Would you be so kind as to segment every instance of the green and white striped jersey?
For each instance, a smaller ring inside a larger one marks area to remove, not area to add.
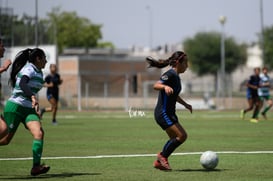
[[[9,99],[9,100],[25,107],[32,107],[32,102],[30,97],[27,97],[21,89],[19,85],[21,79],[25,74],[30,79],[27,85],[29,86],[33,94],[36,95],[38,92],[43,86],[44,82],[43,78],[43,74],[41,70],[37,69],[37,67],[31,63],[27,63],[19,72],[17,75],[15,86],[13,90],[12,95]]]
[[[266,87],[262,87],[258,88],[258,95],[261,96],[269,96],[270,94],[270,86],[264,86]],[[261,74],[260,77],[260,85],[262,85],[266,83],[270,83],[270,77],[267,75]]]

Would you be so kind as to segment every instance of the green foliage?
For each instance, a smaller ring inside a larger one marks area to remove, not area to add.
[[[107,47],[114,47],[110,42],[100,43],[98,42],[102,37],[101,29],[101,25],[96,24],[92,23],[89,19],[83,17],[79,17],[76,12],[61,12],[59,8],[53,8],[46,18],[39,20],[38,25],[38,44],[52,44],[57,43],[59,52],[61,52],[65,48],[69,48],[73,47],[82,48]],[[6,46],[12,46],[10,45],[18,46],[35,44],[35,18],[31,16],[25,14],[20,18],[17,16],[1,15],[0,20],[0,32]]]
[[[79,17],[76,12],[60,12],[59,8],[54,8],[48,15],[49,18],[47,22],[48,22],[48,31],[51,32],[51,39],[57,42],[58,48],[61,53],[64,48],[73,47],[77,47],[90,48],[97,47],[98,45],[98,40],[102,38],[102,35],[100,30],[101,26],[101,25],[94,24],[88,19],[83,17]]]
[[[268,27],[264,29],[264,64],[270,67],[271,68],[273,68],[273,26],[269,27]]]
[[[220,69],[221,55],[220,46],[221,38],[221,34],[216,32],[198,32],[193,38],[189,38],[184,41],[184,49],[188,56],[192,68],[198,75],[203,76],[201,75],[211,74],[216,75],[218,70]],[[244,64],[246,60],[246,46],[237,44],[232,37],[225,37],[225,69],[227,73],[230,73],[236,69],[240,65]]]
[[[25,14],[20,18],[18,16],[2,15],[0,17],[1,24],[0,22],[1,36],[4,41],[5,45],[6,46],[13,46],[11,45],[17,46],[34,44],[35,42],[35,23],[34,18]]]
[[[99,42],[98,44],[98,48],[107,48],[114,49],[115,47],[113,43],[109,42]]]

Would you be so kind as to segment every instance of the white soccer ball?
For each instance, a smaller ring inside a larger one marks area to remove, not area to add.
[[[216,167],[218,164],[219,160],[217,155],[216,152],[210,151],[205,151],[207,152],[203,152],[200,158],[200,162],[202,166],[206,169],[211,170],[215,168],[216,168]]]

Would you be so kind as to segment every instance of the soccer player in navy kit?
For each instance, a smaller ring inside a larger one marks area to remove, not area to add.
[[[172,67],[161,76],[160,80],[154,84],[154,89],[159,91],[158,100],[156,107],[155,106],[154,116],[157,123],[163,130],[165,130],[170,139],[166,143],[160,153],[158,153],[157,158],[154,162],[154,167],[161,170],[172,170],[168,162],[168,158],[176,148],[182,144],[187,138],[187,133],[178,121],[178,118],[176,114],[176,102],[180,103],[192,113],[192,106],[184,101],[179,95],[181,88],[181,81],[179,75],[180,73],[184,73],[188,67],[188,62],[187,57],[185,53],[181,51],[178,51],[174,53],[173,52],[172,56],[165,60],[155,60],[151,57],[147,57],[146,59],[150,66],[151,67],[163,68],[169,65]]]
[[[251,75],[249,80],[246,86],[247,86],[247,92],[246,96],[248,101],[249,106],[247,109],[241,110],[241,118],[244,119],[245,115],[248,111],[250,111],[255,107],[252,118],[250,121],[254,123],[257,123],[258,121],[258,116],[261,105],[261,102],[258,95],[258,89],[260,85],[260,68],[254,68],[254,75]]]
[[[52,112],[52,122],[53,124],[57,124],[56,117],[58,107],[59,93],[59,86],[62,82],[62,81],[59,74],[57,72],[57,68],[56,64],[50,64],[50,74],[46,76],[45,80],[46,84],[43,85],[46,87],[47,87],[47,98],[49,102],[51,105],[51,107],[41,109],[41,116],[46,112]]]

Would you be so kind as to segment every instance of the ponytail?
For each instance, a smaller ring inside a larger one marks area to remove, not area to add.
[[[15,87],[16,79],[16,77],[19,71],[25,66],[27,62],[31,62],[31,63],[35,64],[37,57],[41,58],[44,56],[45,58],[45,54],[44,51],[38,48],[30,49],[29,48],[24,50],[23,50],[19,52],[16,56],[14,61],[12,65],[10,76],[10,78],[9,82],[13,88]]]
[[[146,61],[147,61],[149,65],[148,68],[152,67],[163,68],[169,65],[169,59],[165,60],[159,59],[161,60],[155,60],[153,57],[149,56],[150,57],[146,57]]]
[[[25,65],[29,59],[29,54],[30,56],[31,49],[26,49],[22,51],[17,54],[14,61],[12,65],[10,76],[10,80],[9,81],[12,87],[14,88],[15,86],[16,80],[16,76],[18,73],[23,67]]]
[[[176,51],[176,52],[172,54],[172,56],[165,60],[159,59],[160,60],[156,60],[152,57],[151,56],[147,57],[146,58],[147,63],[149,64],[148,68],[154,67],[159,68],[163,68],[169,65],[171,66],[175,66],[176,65],[176,61],[182,62],[186,56],[186,55],[184,52],[180,51]]]

